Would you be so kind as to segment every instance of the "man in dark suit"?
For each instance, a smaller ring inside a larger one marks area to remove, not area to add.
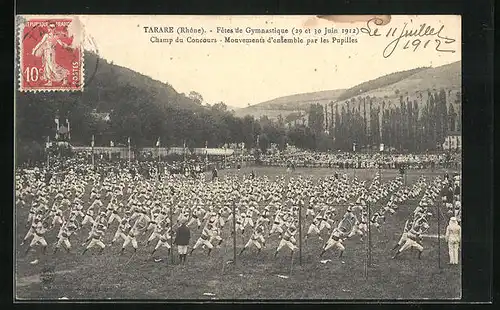
[[[190,236],[190,230],[186,225],[186,219],[182,219],[180,222],[180,225],[177,230],[175,239],[174,243],[178,246],[179,259],[180,259],[181,264],[185,264],[186,260],[187,252],[187,248],[189,244]]]
[[[52,177],[52,174],[49,170],[45,175],[45,182],[47,186],[49,184]]]
[[[216,167],[214,167],[212,171],[212,181],[216,179],[217,179],[218,175],[218,173]]]

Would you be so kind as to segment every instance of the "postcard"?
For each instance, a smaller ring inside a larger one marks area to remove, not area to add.
[[[457,15],[336,15],[314,16],[282,15],[241,16],[137,15],[17,15],[16,20],[15,81],[15,295],[17,300],[213,300],[442,300],[461,299],[461,239],[462,112],[461,17]]]

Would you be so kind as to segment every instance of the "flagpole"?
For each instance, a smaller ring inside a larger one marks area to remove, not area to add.
[[[66,119],[66,121],[68,129],[68,144],[70,141],[71,137],[71,133],[69,119]]]
[[[160,174],[160,158],[161,160],[160,151],[160,146],[161,140],[160,142],[160,138],[159,136],[157,144],[158,148],[158,157],[157,172],[157,176],[159,181],[161,177]]]
[[[440,228],[440,208],[439,203],[436,203],[437,209],[437,216],[438,220],[437,224],[438,228],[438,268],[440,271],[441,267],[441,257],[440,259],[441,253],[441,245]],[[442,205],[442,202],[441,203]]]
[[[183,154],[184,162],[186,162],[186,140],[184,140],[183,145]]]
[[[366,234],[367,232],[367,237],[365,240],[365,246],[366,254],[364,262],[364,275],[367,280],[368,276],[368,272],[369,256],[369,238],[368,231],[370,224],[370,219],[367,214],[367,218],[365,220],[367,224],[367,229]],[[361,218],[363,221],[363,214],[361,214]],[[367,206],[368,209],[368,203],[366,206]]]
[[[62,151],[59,142],[60,134],[59,136],[60,128],[60,120],[58,115],[56,121],[57,127],[56,136],[56,140],[58,140],[57,144],[58,148],[58,152],[60,160],[62,157]]]
[[[56,119],[55,118],[56,128],[56,132],[55,139],[58,140],[59,136],[59,131],[60,127],[58,115]]]
[[[236,265],[236,227],[236,213],[235,209],[236,203],[234,200],[232,205],[233,221],[233,260],[235,267]]]
[[[206,141],[205,146],[205,172],[207,171],[208,167],[208,141]]]
[[[223,161],[224,166],[223,169],[225,169],[227,165],[226,162],[227,160],[226,147],[224,144],[224,163]]]
[[[355,162],[356,154],[356,143],[353,143],[353,147],[354,159],[352,164],[353,174],[353,178],[357,177],[356,176],[356,170],[357,166]]]
[[[379,154],[378,171],[380,179],[381,181],[381,170],[382,160],[382,156],[383,148],[381,143],[379,146]]]
[[[368,234],[368,265],[370,268],[371,264],[371,249],[372,245],[371,238],[371,211],[370,202],[368,201],[366,202],[368,211],[367,209],[368,216],[367,220]]]
[[[369,218],[365,219],[365,220],[367,224],[366,229],[367,237],[368,238],[364,239],[365,250],[366,254],[364,260],[364,273],[365,279],[368,279],[368,274],[369,256],[369,249],[370,243],[369,245],[368,230],[370,225],[370,221]],[[363,220],[363,214],[361,214],[361,220]],[[368,203],[366,206],[368,207]]]
[[[170,189],[171,191],[171,200],[169,208],[170,224],[170,225],[171,233],[170,231],[171,240],[172,242],[173,233],[174,233],[173,226],[173,216],[174,198],[174,189],[171,185]],[[171,260],[172,265],[174,263],[174,259],[173,250],[172,248],[170,252]],[[173,248],[173,243],[171,242],[172,246]],[[165,181],[165,178],[164,179]]]
[[[302,206],[299,202],[299,217],[298,215],[299,221],[299,265],[302,266]]]
[[[92,163],[94,169],[95,167],[94,151],[94,146],[95,140],[94,135],[92,135],[91,147],[92,153]]]
[[[46,147],[47,157],[47,171],[50,167],[50,148],[49,150],[50,144],[50,136],[47,136],[47,143]]]
[[[128,165],[130,169],[131,161],[131,152],[130,137],[128,137]]]
[[[160,138],[158,138],[158,144],[157,142],[158,152],[158,162],[160,162]]]

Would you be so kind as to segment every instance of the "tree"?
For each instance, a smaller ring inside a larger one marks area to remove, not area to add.
[[[456,115],[454,108],[452,103],[449,104],[448,117],[448,128],[446,128],[450,131],[455,131],[456,129],[455,123]]]
[[[213,104],[212,109],[218,112],[227,112],[227,105],[225,104],[226,103],[221,102]]]
[[[359,100],[362,100],[363,104],[363,128],[364,144],[365,144],[369,143],[368,138],[367,140],[369,132],[368,131],[368,124],[366,106],[366,98],[363,98]]]
[[[328,106],[329,105],[325,104],[324,109],[324,130],[327,131],[329,130],[328,113]]]
[[[384,109],[383,108],[382,115],[382,128],[381,132],[382,132],[381,138],[381,142],[388,146],[390,146],[390,136],[389,119],[388,121],[389,115],[389,111]]]
[[[199,105],[202,105],[203,103],[203,98],[201,94],[195,91],[191,91],[188,96],[188,98],[192,100]]]
[[[282,115],[280,113],[277,118],[277,123],[279,127],[283,127],[284,128],[285,123]]]
[[[439,139],[438,141],[440,145],[443,143],[448,130],[448,122],[449,120],[448,116],[447,101],[446,93],[444,89],[441,89],[438,96],[439,102],[439,112],[438,116],[440,125],[439,130]]]
[[[309,128],[316,134],[322,133],[324,130],[324,114],[323,107],[322,105],[318,103],[319,104],[311,104],[309,108],[308,123]]]
[[[342,106],[341,111],[340,123],[339,130],[339,134],[337,138],[336,136],[336,141],[338,141],[338,145],[339,149],[343,150],[347,150],[349,149],[348,142],[349,139],[347,135],[349,131],[349,123],[348,110],[348,106]]]
[[[333,138],[334,134],[334,125],[335,127],[334,116],[335,114],[333,108],[334,104],[333,101],[330,101],[329,105],[330,107],[330,123],[329,128],[330,134]]]
[[[398,134],[400,137],[400,147],[398,147],[402,150],[408,148],[409,139],[408,131],[408,127],[409,123],[408,120],[408,116],[405,98],[402,96],[400,96],[400,105],[399,109],[400,113],[399,118],[399,126],[400,131]]]
[[[261,134],[259,138],[259,147],[262,153],[266,153],[268,148],[269,148],[270,144],[268,136],[264,133],[265,134]]]

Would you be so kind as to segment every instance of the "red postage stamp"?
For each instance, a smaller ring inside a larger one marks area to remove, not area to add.
[[[83,50],[80,43],[81,31],[78,21],[75,23],[73,19],[65,18],[55,19],[28,19],[21,26],[19,42],[20,46],[19,50],[20,56],[19,77],[20,91],[83,91]]]

